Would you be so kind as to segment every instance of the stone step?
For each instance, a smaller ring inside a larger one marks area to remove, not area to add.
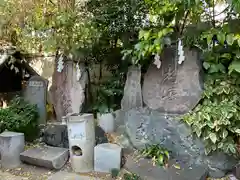
[[[20,154],[20,160],[24,162],[32,165],[39,166],[51,169],[60,169],[64,166],[67,161],[69,157],[69,150],[64,148],[53,147],[47,146],[43,146],[41,147],[35,147],[27,150]]]
[[[147,180],[159,180],[160,176],[162,180],[206,180],[208,173],[208,169],[207,167],[197,166],[188,166],[188,164],[183,164],[179,165],[174,161],[169,162],[169,167],[165,169],[161,167],[155,166],[153,166],[151,160],[142,158],[140,159],[132,155],[131,155],[127,157],[126,158],[125,168],[129,171],[140,176],[142,179]]]

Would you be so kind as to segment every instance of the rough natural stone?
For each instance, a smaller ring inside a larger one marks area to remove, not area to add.
[[[128,110],[132,108],[141,107],[143,106],[142,96],[141,83],[141,68],[136,66],[132,66],[128,68],[127,78],[124,89],[124,94],[123,98],[121,102],[121,108],[124,110]]]
[[[81,71],[81,75],[80,79],[77,79],[77,71],[73,62],[74,61],[65,61],[64,64],[64,68],[61,72],[57,72],[56,67],[53,74],[53,83],[51,88],[50,89],[52,100],[58,121],[61,121],[61,118],[66,115],[70,113],[79,113],[81,110],[85,97],[84,93],[86,84],[87,82],[87,78],[85,68],[86,67],[80,66]]]
[[[1,166],[4,168],[14,168],[18,167],[21,163],[20,158],[20,152],[21,154],[24,150],[25,142],[23,133],[19,133],[6,131],[0,134],[0,146],[1,162]]]
[[[108,143],[108,138],[106,136],[104,131],[101,127],[97,126],[95,128],[95,134],[96,138],[95,136],[96,144],[97,146],[97,144]]]
[[[65,125],[59,122],[60,123],[56,123],[48,124],[44,130],[43,135],[43,140],[46,144],[51,146],[58,147],[68,148],[69,146],[68,138],[67,125]]]
[[[42,147],[38,147],[29,149],[20,154],[20,159],[24,162],[32,165],[39,166],[51,169],[60,169],[64,166],[68,159],[69,155],[69,150],[64,148],[52,147],[48,146],[44,146]]]
[[[142,158],[140,159],[136,158],[132,155],[126,158],[126,162],[124,167],[131,172],[136,174],[139,175],[142,179],[147,180],[160,180],[158,179],[165,180],[206,180],[208,173],[208,168],[204,166],[196,165],[190,165],[187,163],[181,163],[174,161],[176,160],[171,160],[169,163],[169,168],[165,169],[161,167],[152,165],[152,161],[148,159],[144,159]],[[174,168],[178,166],[180,168]]]
[[[175,47],[171,48],[166,48],[162,54],[162,64],[160,70],[154,65],[151,64],[144,77],[143,88],[143,101],[149,108],[163,112],[174,113],[184,113],[188,112],[194,108],[201,98],[201,95],[203,91],[203,76],[201,76],[201,65],[198,51],[194,50],[184,49],[185,56],[185,60],[180,66],[177,62],[176,58],[177,56]]]
[[[38,119],[39,124],[46,124],[47,114],[46,106],[47,100],[47,93],[48,81],[43,78],[39,76],[34,76],[29,79],[29,80],[26,88],[24,92],[24,96],[26,100],[32,104],[36,104],[38,108],[39,120]]]
[[[240,164],[238,163],[233,169],[233,173],[239,180],[240,178]]]
[[[121,166],[121,162],[122,148],[116,144],[106,143],[102,144],[100,144],[95,147],[94,150],[94,170],[98,172],[111,172],[112,169],[119,169],[120,171]],[[106,160],[109,159],[109,161]]]
[[[115,123],[117,129],[118,127],[124,125],[124,117],[125,111],[120,109],[118,110],[117,110],[113,113],[115,118]]]
[[[226,172],[232,169],[236,165],[236,160],[232,157],[220,152],[214,154],[210,156],[206,156],[204,152],[204,145],[201,140],[193,136],[190,128],[185,123],[178,120],[176,116],[172,115],[172,116],[157,112],[159,111],[150,110],[146,108],[139,109],[134,109],[127,111],[125,115],[126,127],[126,131],[129,137],[132,144],[137,148],[142,148],[146,144],[154,144],[158,143],[172,152],[172,156],[183,161],[189,162],[190,164],[203,165],[203,164],[209,167],[210,171],[221,171]]]

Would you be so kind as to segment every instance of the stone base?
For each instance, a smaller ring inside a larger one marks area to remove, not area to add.
[[[180,116],[178,115],[162,113],[157,111],[151,110],[147,108],[141,108],[137,109],[132,109],[126,112],[124,117],[126,128],[126,132],[132,145],[138,149],[144,148],[146,144],[159,144],[163,147],[168,149],[171,153],[172,158],[177,159],[180,161],[187,161],[190,165],[203,166],[210,168],[209,174],[210,172],[211,177],[218,178],[224,175],[233,169],[233,167],[239,162],[235,158],[221,152],[215,152],[208,156],[205,155],[205,148],[204,144],[202,140],[194,136],[192,132],[190,127],[185,123],[179,120]]]
[[[24,150],[25,142],[23,133],[19,133],[6,131],[0,134],[0,146],[1,162],[1,166],[4,168],[14,168],[18,167],[21,163],[20,158],[20,152],[21,154]]]
[[[103,144],[101,144],[97,145],[94,149],[94,170],[98,172],[104,172],[108,173],[111,172],[112,169],[119,169],[120,171],[121,166],[122,152],[122,148],[119,146],[115,144],[107,143]]]
[[[131,155],[126,158],[126,162],[125,167],[129,171],[138,175],[143,179],[152,180],[157,180],[161,179],[162,180],[206,180],[208,173],[208,168],[203,166],[190,166],[186,163],[177,163],[173,160],[172,162],[169,162],[169,167],[166,169],[157,166],[153,166],[152,163],[151,159],[139,159],[135,158]]]
[[[20,159],[24,162],[32,165],[39,166],[51,169],[60,169],[64,166],[67,161],[69,157],[69,150],[64,148],[59,148],[55,147],[43,146],[45,147],[40,147],[34,148],[27,150],[20,154]]]

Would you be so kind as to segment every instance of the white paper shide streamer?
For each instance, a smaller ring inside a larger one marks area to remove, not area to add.
[[[57,71],[61,73],[64,68],[63,55],[61,54],[60,58],[59,56],[57,67]]]
[[[179,56],[178,60],[178,64],[182,64],[182,63],[185,59],[183,48],[182,44],[182,40],[180,39],[179,38],[178,45],[178,56]]]
[[[77,64],[76,67],[76,75],[77,81],[79,81],[81,77],[81,70],[79,66],[79,64]]]
[[[153,64],[157,66],[157,67],[159,70],[161,66],[161,62],[160,57],[157,53],[154,58],[154,63]]]

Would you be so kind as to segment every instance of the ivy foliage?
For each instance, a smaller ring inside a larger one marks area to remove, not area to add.
[[[195,109],[184,117],[184,120],[192,127],[193,131],[196,135],[204,140],[206,146],[205,150],[206,154],[219,150],[229,154],[236,155],[239,153],[238,146],[240,134],[240,123],[239,119],[240,115],[240,104],[239,99],[240,87],[239,74],[240,56],[239,46],[240,48],[239,32],[238,30],[229,28],[230,21],[225,24],[220,24],[203,31],[201,36],[198,37],[198,45],[203,51],[204,60],[203,65],[206,73],[205,84],[205,89],[202,100]]]

